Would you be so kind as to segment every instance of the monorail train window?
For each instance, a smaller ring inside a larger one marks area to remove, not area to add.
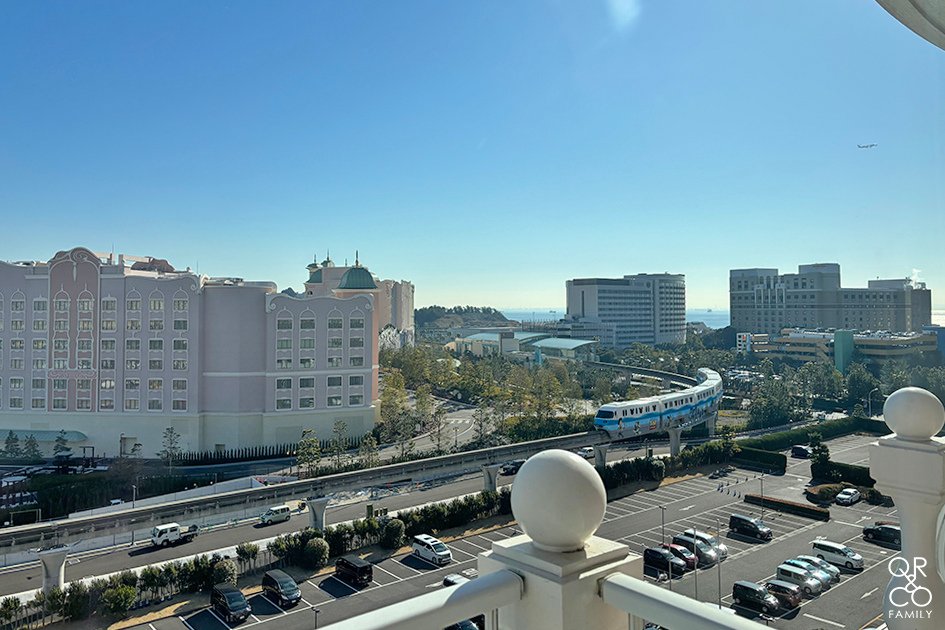
[[[612,418],[614,417],[614,413],[613,411],[605,410],[600,410],[598,413],[598,417],[605,418]]]

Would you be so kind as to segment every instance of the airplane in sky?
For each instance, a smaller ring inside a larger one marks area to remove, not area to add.
[[[869,149],[878,146],[878,144],[876,143],[869,143],[871,144],[867,144],[863,145],[859,144],[856,146],[860,149]]]

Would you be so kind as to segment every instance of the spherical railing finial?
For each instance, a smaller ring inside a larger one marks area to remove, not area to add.
[[[599,474],[586,460],[576,454],[562,450],[547,450],[530,457],[518,472],[514,482],[511,499],[513,515],[536,547],[547,551],[562,552],[579,550],[600,526],[606,509],[606,492]]]
[[[888,397],[884,405],[884,418],[887,425],[896,433],[899,438],[912,441],[926,441],[939,432],[945,424],[945,409],[939,399],[929,391],[916,387],[906,387],[898,390]]]

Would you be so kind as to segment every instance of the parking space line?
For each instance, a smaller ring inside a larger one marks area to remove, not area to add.
[[[846,627],[842,624],[829,620],[814,616],[807,613],[803,613],[803,616],[819,622],[828,624],[837,627],[842,628]]]
[[[222,624],[225,628],[229,628],[228,624],[219,617],[212,607],[208,609],[213,618],[214,618]]]
[[[476,555],[470,553],[458,548],[458,547],[451,546],[450,548],[453,553],[459,553],[465,555],[469,557],[469,559],[473,559],[477,557]]]
[[[380,569],[383,572],[389,575],[394,578],[397,581],[404,579],[397,576],[391,572],[386,570],[378,564],[374,564],[374,568]]]
[[[472,542],[466,539],[463,539],[464,542],[484,551],[488,551],[488,549]]]
[[[194,629],[187,621],[183,616],[178,616],[178,618],[184,625],[185,626],[191,630],[195,630]]]

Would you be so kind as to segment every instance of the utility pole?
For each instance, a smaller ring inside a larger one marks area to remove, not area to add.
[[[694,582],[694,597],[698,602],[698,569],[699,561],[697,552],[696,547],[696,541],[695,534],[696,530],[694,522],[692,525],[692,535],[693,547],[692,549],[693,553],[696,557],[696,567],[693,572]]]
[[[763,522],[764,516],[764,472],[763,470],[760,478],[761,490],[761,519]]]
[[[721,600],[722,585],[721,576],[721,559],[720,557],[717,563],[718,583],[718,598],[717,600],[720,611],[722,607]],[[717,537],[721,538],[721,523],[720,519],[716,516],[717,524]]]
[[[661,512],[661,542],[665,545],[665,515],[666,507],[660,505],[659,508]]]

